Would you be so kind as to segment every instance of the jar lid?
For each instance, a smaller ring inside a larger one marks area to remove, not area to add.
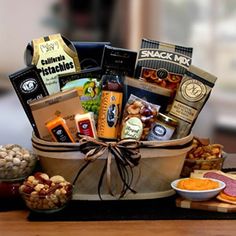
[[[176,126],[178,125],[178,121],[177,120],[162,113],[159,113],[157,119],[166,123],[172,126]]]

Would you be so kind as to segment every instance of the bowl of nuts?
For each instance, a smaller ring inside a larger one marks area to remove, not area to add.
[[[59,211],[63,209],[72,198],[73,186],[62,177],[63,176],[57,175],[50,177],[44,173],[38,172],[33,175],[28,177],[19,188],[19,191],[28,208],[33,211],[43,213],[51,213]]]
[[[22,180],[24,179],[32,173],[36,165],[37,161],[37,156],[35,155],[30,151],[16,144],[8,144],[6,145],[1,145],[0,148],[0,180],[3,181],[9,181]]]
[[[221,170],[222,167],[225,159],[226,158],[226,154],[223,150],[223,146],[220,144],[210,144],[210,143],[209,139],[205,139],[196,137],[195,136],[193,140],[192,149],[187,153],[181,173],[181,177],[189,177],[191,173],[195,170]]]

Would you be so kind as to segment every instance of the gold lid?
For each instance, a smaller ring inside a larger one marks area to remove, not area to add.
[[[157,117],[157,119],[168,124],[172,126],[176,126],[178,125],[178,121],[175,119],[162,113],[159,113]]]

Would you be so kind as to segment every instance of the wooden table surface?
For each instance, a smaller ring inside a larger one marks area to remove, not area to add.
[[[236,235],[236,220],[167,220],[145,221],[107,221],[73,222],[31,222],[27,221],[28,210],[20,210],[18,211],[14,211],[0,212],[0,236],[61,236],[59,235],[68,236],[82,235],[85,236],[119,236],[123,235],[128,236],[140,236],[153,235],[172,236],[179,235],[184,236],[189,235],[193,235],[200,236],[198,235],[215,236],[220,235],[224,236],[231,235]]]

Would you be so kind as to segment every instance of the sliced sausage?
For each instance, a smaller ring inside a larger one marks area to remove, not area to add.
[[[212,172],[208,172],[203,175],[204,177],[216,179],[221,181],[225,183],[226,185],[225,189],[222,191],[226,194],[230,196],[236,197],[236,180],[232,179],[231,178],[217,173]]]
[[[208,172],[204,174],[203,177],[211,178],[216,179],[222,181],[227,185],[233,184],[235,183],[236,185],[236,180],[230,178],[226,176],[213,172]]]

